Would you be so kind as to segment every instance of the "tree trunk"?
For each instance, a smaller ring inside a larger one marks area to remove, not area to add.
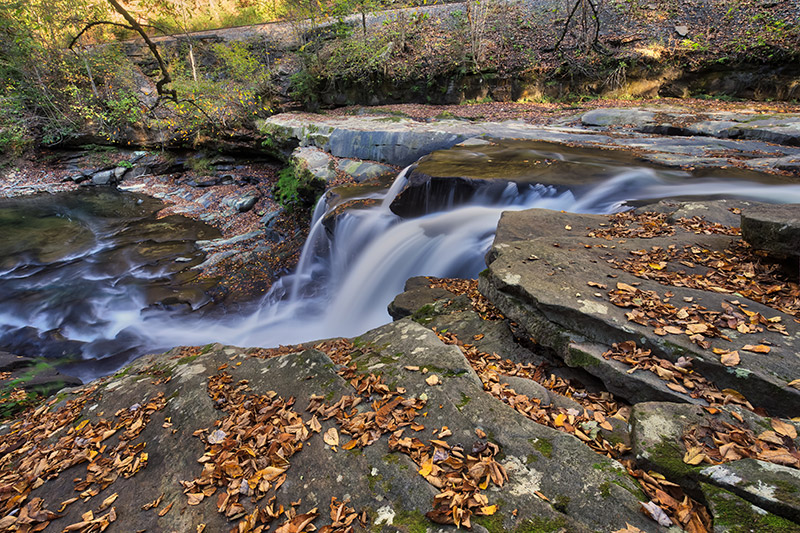
[[[94,97],[99,100],[100,98],[90,65],[87,58],[85,50],[80,54],[83,60],[91,86]]]
[[[193,46],[190,40],[189,45],[189,56],[192,72],[193,79],[195,83],[198,81],[197,78],[195,59],[193,52]]]

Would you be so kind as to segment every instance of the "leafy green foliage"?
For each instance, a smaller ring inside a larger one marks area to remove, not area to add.
[[[296,208],[307,209],[313,205],[324,190],[325,186],[323,181],[315,177],[311,172],[294,162],[280,171],[278,181],[275,186],[273,192],[277,201],[290,211]]]

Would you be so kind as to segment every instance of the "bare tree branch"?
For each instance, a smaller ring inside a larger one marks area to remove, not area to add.
[[[111,25],[131,30],[134,29],[127,25],[110,21],[93,21],[95,22],[88,23],[72,40],[68,46],[71,50],[78,41],[82,35],[92,28],[99,25]]]
[[[157,81],[156,88],[159,98],[169,98],[177,102],[178,99],[176,90],[164,87],[173,81],[166,64],[160,54],[156,46],[146,33],[143,28],[124,8],[117,0],[108,0],[114,9],[123,17],[133,30],[137,32],[143,39],[157,62],[162,75],[161,79]]]

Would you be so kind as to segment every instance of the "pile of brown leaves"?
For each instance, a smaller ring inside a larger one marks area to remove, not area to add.
[[[715,234],[731,235],[735,236],[741,234],[740,228],[727,226],[717,223],[709,222],[699,216],[678,219],[673,226],[668,220],[668,214],[662,213],[648,212],[637,214],[633,211],[626,211],[609,216],[609,224],[601,224],[599,229],[592,230],[588,233],[588,237],[603,238],[608,240],[623,238],[651,238],[663,236],[671,236],[676,234],[675,225],[679,226],[685,230],[693,233],[706,235]]]
[[[682,437],[687,451],[683,459],[687,464],[696,465],[703,463],[718,464],[745,458],[752,458],[796,468],[800,468],[800,454],[794,442],[797,436],[797,429],[792,425],[777,419],[771,419],[771,430],[766,430],[757,435],[750,429],[712,418],[710,423],[689,428]]]
[[[346,372],[359,396],[344,396],[332,405],[327,405],[322,396],[312,396],[308,411],[315,415],[311,422],[312,427],[319,428],[318,416],[325,420],[335,418],[342,434],[350,435],[351,439],[340,447],[345,450],[369,446],[380,438],[384,434],[408,427],[417,431],[424,429],[422,425],[415,422],[415,418],[426,402],[420,399],[407,399],[400,395],[406,391],[401,388],[392,391],[383,381],[381,376],[356,374],[350,367]],[[360,411],[355,408],[365,399],[377,397],[370,405],[370,409]],[[332,446],[338,446],[338,434],[332,433],[329,439],[333,442]]]
[[[543,366],[535,367],[529,364],[521,364],[506,360],[497,355],[480,352],[474,345],[461,342],[455,334],[437,332],[438,337],[448,344],[457,345],[475,370],[487,391],[525,416],[541,424],[575,435],[597,452],[614,458],[626,452],[627,448],[621,443],[613,445],[603,438],[601,428],[611,432],[613,428],[606,418],[616,415],[620,407],[609,392],[589,393],[554,375],[545,378]],[[500,382],[501,375],[522,377],[536,381],[553,392],[570,397],[584,407],[583,414],[576,410],[550,406],[542,406],[539,399],[516,393],[513,389],[506,384]]]
[[[3,521],[4,531],[41,531],[59,514],[44,509],[44,502],[37,498],[22,507],[31,490],[39,487],[68,468],[87,462],[86,478],[75,478],[75,490],[80,492],[78,496],[62,502],[59,512],[80,499],[86,502],[115,481],[119,476],[130,477],[146,466],[148,459],[144,442],[132,444],[149,422],[152,414],[164,408],[166,401],[162,393],[143,405],[135,404],[114,414],[115,421],[100,418],[95,423],[86,419],[73,426],[85,404],[97,390],[96,386],[84,389],[80,396],[54,412],[48,410],[50,404],[45,404],[13,424],[11,432],[0,438],[0,504],[6,517]],[[103,531],[117,518],[112,506],[108,513],[96,518],[91,511],[84,514],[82,521],[68,526],[66,530],[86,532]],[[115,497],[108,497],[97,511],[103,511],[113,503]],[[55,442],[48,441],[67,426],[72,426]],[[118,435],[118,443],[113,446],[106,441],[114,435]],[[16,517],[10,514],[16,510],[20,511]]]
[[[669,334],[679,335],[684,334],[694,343],[704,349],[711,349],[711,343],[707,338],[720,338],[727,341],[732,340],[720,330],[728,328],[742,334],[757,334],[767,330],[787,335],[785,328],[780,322],[780,317],[767,318],[759,313],[748,310],[746,305],[736,300],[721,303],[722,311],[712,311],[696,303],[678,308],[669,301],[675,295],[669,291],[665,292],[663,301],[656,291],[643,290],[624,283],[617,283],[616,288],[608,292],[609,301],[617,306],[633,309],[625,315],[629,321],[654,328],[654,333],[663,336]],[[721,349],[714,349],[715,353],[722,356],[721,361],[727,366],[735,366],[739,361],[738,352]],[[771,347],[764,345],[754,345],[746,344],[741,349],[757,353],[770,353]],[[590,286],[606,288],[606,286],[590,282]]]
[[[478,351],[474,345],[462,343],[453,333],[436,333],[445,343],[458,345],[477,373],[487,391],[525,416],[538,423],[574,435],[596,452],[619,460],[630,448],[620,443],[613,445],[604,437],[602,430],[612,431],[613,427],[609,421],[610,417],[622,418],[622,410],[610,392],[590,393],[575,387],[564,380],[551,375],[549,379],[544,378],[542,368],[501,359],[497,354],[488,354]],[[658,474],[635,469],[631,461],[624,462],[630,475],[638,480],[651,502],[643,505],[643,510],[656,521],[669,521],[679,524],[688,531],[700,533],[711,531],[711,518],[706,508],[686,495],[680,486],[670,482]],[[539,399],[516,393],[511,387],[500,382],[500,375],[519,376],[534,380],[552,391],[572,398],[584,407],[583,412],[552,406],[542,406]],[[538,498],[547,499],[544,494],[537,493]]]
[[[692,397],[706,400],[709,404],[720,406],[732,404],[741,406],[753,412],[753,406],[737,391],[730,389],[719,390],[713,383],[692,369],[692,363],[690,358],[680,357],[676,363],[652,355],[651,351],[637,347],[636,343],[632,341],[626,341],[621,343],[615,343],[612,348],[603,354],[606,359],[611,358],[631,366],[630,373],[640,369],[651,372],[666,382],[666,386],[675,391]]]
[[[629,474],[637,480],[651,501],[641,504],[643,512],[661,524],[668,527],[675,523],[679,524],[681,528],[690,533],[705,533],[713,531],[712,518],[707,509],[687,495],[680,486],[667,480],[664,476],[655,472],[646,472],[642,470],[633,468],[632,461],[622,461],[626,465]]]
[[[454,524],[459,527],[471,528],[470,516],[486,516],[494,514],[497,510],[497,505],[490,505],[488,499],[481,491],[486,489],[492,484],[502,487],[508,477],[504,468],[494,459],[500,450],[499,446],[483,439],[476,440],[470,449],[466,450],[460,445],[452,446],[442,439],[451,434],[445,426],[438,434],[439,438],[431,440],[428,446],[417,438],[403,437],[403,430],[394,431],[389,440],[389,446],[391,450],[406,454],[420,467],[419,474],[441,491],[434,498],[433,510],[425,514],[429,519],[439,524]]]
[[[322,396],[311,396],[308,410],[313,416],[308,422],[292,409],[293,399],[285,400],[272,391],[262,395],[250,394],[246,379],[234,384],[229,373],[222,372],[209,379],[208,393],[218,407],[228,412],[228,416],[218,422],[214,431],[200,430],[194,434],[206,441],[206,452],[199,460],[204,466],[202,474],[193,480],[181,482],[189,499],[189,505],[196,505],[222,488],[216,499],[218,511],[231,520],[239,520],[238,532],[264,532],[271,522],[283,515],[286,521],[276,529],[278,533],[296,533],[313,530],[312,522],[319,516],[317,508],[299,515],[295,508],[300,502],[286,509],[276,503],[275,493],[285,480],[291,458],[314,433],[322,433],[321,420],[335,419],[339,429],[332,427],[321,437],[335,451],[340,445],[340,432],[351,437],[341,448],[349,449],[371,445],[386,433],[401,431],[407,426],[419,431],[425,428],[414,420],[426,401],[419,399],[406,399],[402,388],[392,389],[384,383],[381,376],[357,373],[355,365],[349,366],[354,346],[344,338],[318,344],[313,347],[326,352],[335,363],[345,366],[337,372],[351,383],[357,394],[342,397],[329,406]],[[355,520],[366,523],[366,515],[333,498],[331,502],[331,524],[322,527],[320,531],[327,533],[345,533],[353,531]],[[308,346],[297,345],[249,352],[252,357],[270,358],[300,351]],[[249,498],[255,505],[268,494],[272,494],[266,504],[257,505],[249,513],[242,504],[242,498]],[[360,411],[355,408],[365,401],[371,401],[371,410]]]
[[[470,517],[474,515],[483,516],[494,514],[498,506],[489,504],[488,498],[480,492],[492,484],[502,487],[507,475],[504,469],[494,458],[499,452],[498,445],[482,440],[475,441],[471,450],[465,451],[460,445],[452,446],[443,440],[453,434],[445,426],[427,446],[417,438],[403,436],[405,430],[421,431],[426,428],[414,420],[426,403],[425,399],[405,399],[403,387],[393,390],[384,383],[382,376],[359,373],[354,364],[337,372],[347,379],[359,397],[345,396],[332,405],[323,404],[323,397],[313,397],[308,410],[326,420],[332,418],[336,420],[341,432],[352,437],[342,448],[348,449],[370,445],[384,434],[391,432],[389,443],[390,450],[407,454],[420,468],[419,473],[431,484],[440,490],[433,503],[433,510],[427,513],[428,518],[438,523],[470,527]],[[354,346],[346,341],[334,341],[317,346],[326,351],[333,361],[348,366]],[[333,428],[326,435],[326,442],[333,447],[339,444],[339,434]],[[358,411],[355,407],[363,400],[371,400],[370,410]]]
[[[248,394],[247,380],[243,380],[234,385],[230,374],[222,372],[209,379],[208,392],[215,404],[227,412],[228,416],[218,421],[213,431],[199,430],[194,434],[206,442],[206,453],[197,461],[204,465],[202,473],[192,481],[182,483],[190,505],[196,505],[221,490],[216,499],[217,510],[231,520],[239,519],[248,514],[239,500],[248,496],[256,503],[271,491],[275,491],[285,481],[290,457],[300,450],[311,434],[300,416],[292,409],[293,399],[285,400],[273,392],[262,395]],[[265,524],[286,513],[283,509],[275,509],[274,495],[266,505],[256,509],[245,521]],[[254,525],[244,531],[261,531]],[[290,520],[295,517],[286,515]]]
[[[505,318],[499,310],[484,296],[478,290],[478,281],[474,279],[440,278],[427,277],[430,282],[430,287],[442,288],[458,295],[465,295],[469,297],[471,301],[473,309],[485,320],[501,320]]]
[[[663,284],[722,293],[735,293],[783,312],[800,318],[800,285],[787,279],[780,271],[780,265],[771,261],[739,240],[721,252],[694,245],[688,245],[680,249],[674,246],[653,248],[631,252],[632,258],[621,261],[614,258],[607,260],[611,265],[644,279],[651,279]],[[676,263],[684,267],[693,269],[700,266],[709,268],[704,274],[667,269],[668,263]]]

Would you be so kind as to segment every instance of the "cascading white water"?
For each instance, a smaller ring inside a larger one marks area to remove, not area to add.
[[[172,324],[169,334],[159,340],[179,344],[217,341],[241,345],[271,346],[339,336],[353,336],[389,321],[387,306],[409,278],[418,275],[445,277],[473,277],[485,267],[484,259],[503,211],[536,208],[588,213],[609,213],[621,210],[626,201],[683,196],[709,197],[713,195],[754,199],[775,203],[800,202],[800,185],[780,185],[772,186],[732,179],[689,179],[687,174],[675,171],[656,171],[645,168],[624,168],[613,178],[579,193],[542,185],[528,186],[510,183],[498,200],[490,200],[478,192],[469,204],[412,219],[403,219],[392,213],[389,207],[406,182],[404,170],[376,207],[348,211],[338,219],[332,239],[324,230],[320,204],[315,211],[314,222],[296,272],[276,284],[258,311],[244,320],[216,323],[212,328],[190,323]]]
[[[373,207],[354,209],[338,215],[332,237],[324,225],[325,217],[333,207],[321,200],[314,212],[310,233],[295,272],[279,280],[254,312],[212,320],[157,311],[141,312],[143,305],[136,292],[113,300],[114,307],[102,308],[109,299],[97,299],[93,313],[104,318],[93,328],[66,330],[75,339],[99,343],[122,336],[136,338],[140,349],[132,350],[126,357],[179,345],[219,342],[244,346],[273,346],[339,336],[354,336],[388,321],[387,306],[409,277],[420,275],[447,277],[473,277],[484,268],[484,259],[502,211],[538,208],[588,213],[609,213],[623,209],[628,201],[674,197],[732,197],[778,203],[800,203],[800,185],[768,185],[735,179],[699,179],[682,172],[620,167],[611,178],[592,186],[570,191],[547,186],[508,184],[501,194],[484,194],[479,190],[467,204],[451,206],[419,218],[405,219],[393,214],[389,206],[407,183],[405,170],[387,191],[364,196],[378,201]],[[22,321],[17,315],[0,312],[0,326],[48,325],[47,317],[28,317]],[[112,370],[86,365],[70,369],[80,378],[87,379]],[[98,357],[103,353],[99,348],[86,354],[87,358]],[[91,276],[91,264],[83,270]],[[118,367],[127,360],[115,360]]]

